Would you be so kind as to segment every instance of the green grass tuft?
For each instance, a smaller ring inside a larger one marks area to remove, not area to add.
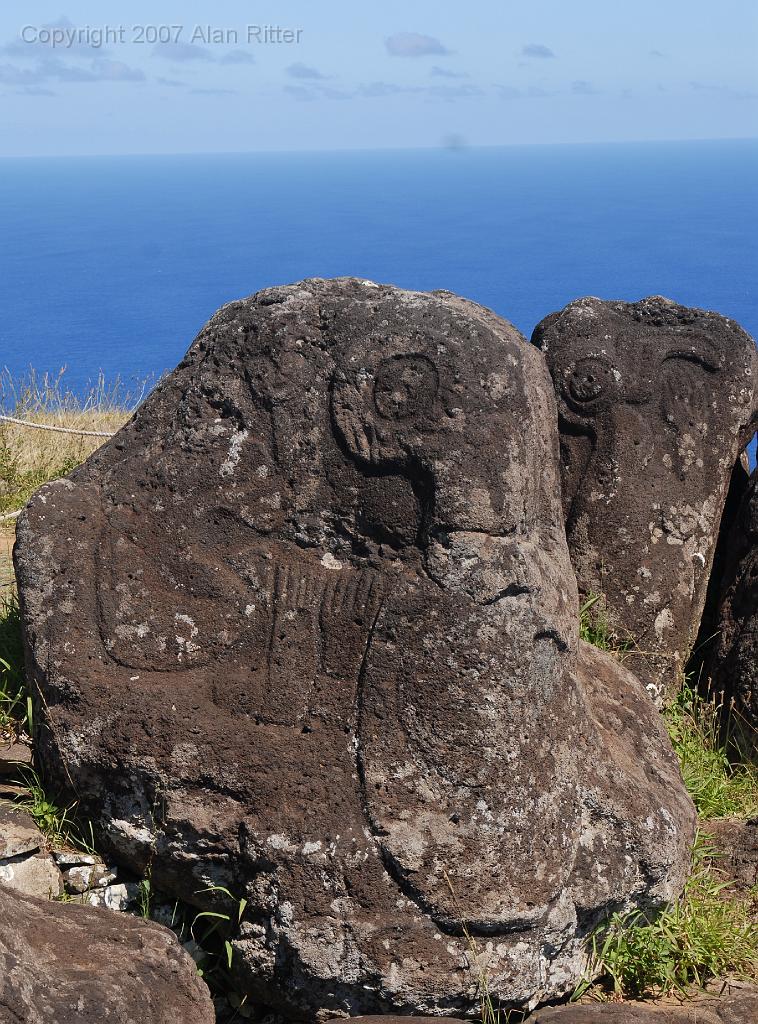
[[[694,845],[692,871],[681,898],[656,914],[637,911],[615,914],[593,935],[587,978],[602,976],[606,984],[593,993],[601,997],[610,990],[621,998],[660,997],[675,992],[687,996],[694,986],[701,988],[711,979],[728,976],[750,979],[758,972],[758,923],[748,900],[730,899],[724,891],[728,884],[715,866],[717,854],[706,835],[700,835]],[[586,981],[575,992],[574,999],[591,989],[591,981]]]
[[[612,624],[609,618],[602,596],[597,594],[590,594],[580,608],[579,623],[579,631],[580,639],[616,657],[622,661],[632,648],[631,638],[624,638]]]
[[[664,712],[664,717],[673,746],[679,760],[685,784],[695,804],[700,817],[706,819],[734,816],[747,819],[758,813],[758,766],[750,762],[733,762],[729,755],[729,709],[724,709],[713,695],[710,699],[701,695],[687,682]]]

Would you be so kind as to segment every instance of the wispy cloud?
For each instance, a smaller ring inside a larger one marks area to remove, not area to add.
[[[42,80],[38,72],[26,69],[22,69],[10,64],[0,64],[0,84],[18,85],[33,84]]]
[[[434,77],[441,77],[449,79],[461,79],[470,77],[466,72],[459,72],[436,65],[434,65],[430,70],[430,75]]]
[[[450,101],[481,96],[484,94],[482,89],[478,86],[471,84],[462,83],[457,85],[437,85],[428,87],[425,91],[428,97]]]
[[[346,100],[351,98],[355,94],[348,90],[328,86],[320,85],[318,88],[321,95],[328,99],[337,100]]]
[[[716,94],[735,99],[746,99],[753,100],[758,94],[753,90],[748,90],[736,88],[725,84],[704,82],[698,80],[694,80],[689,83],[690,88],[694,91]]]
[[[303,102],[309,102],[314,101],[319,98],[319,93],[315,89],[305,86],[285,85],[282,90],[294,99]]]
[[[219,63],[224,64],[255,64],[255,58],[248,50],[236,49],[227,52],[222,58],[221,56]]]
[[[99,81],[129,81],[133,82],[145,80],[144,72],[140,69],[131,67],[120,61],[107,59],[95,60],[92,65],[93,70]]]
[[[537,99],[546,97],[553,94],[539,86],[530,86],[524,89],[519,88],[509,85],[495,85],[496,92],[500,98],[509,100],[524,99]]]
[[[545,45],[540,43],[531,43],[523,46],[521,51],[521,55],[529,58],[546,59],[551,59],[557,57],[552,49]]]
[[[300,62],[296,62],[287,67],[286,72],[290,77],[298,79],[319,80],[323,80],[328,77],[315,68]]]
[[[596,95],[598,91],[591,82],[584,80],[576,80],[571,83],[571,92],[576,95],[588,96],[589,95]]]
[[[215,60],[211,51],[204,47],[186,42],[178,41],[174,42],[157,43],[153,48],[151,52],[153,56],[176,62],[209,61]]]
[[[22,95],[40,97],[49,97],[58,95],[54,91],[43,87],[35,86],[27,86],[16,91],[17,94]]]
[[[451,52],[437,38],[427,35],[409,32],[400,32],[385,38],[385,46],[388,53],[392,56],[416,58],[431,55],[447,55]]]
[[[186,83],[182,81],[174,79],[166,78],[161,76],[157,76],[155,80],[158,84],[171,87],[182,87],[186,85]]]
[[[364,97],[375,98],[379,98],[407,93],[419,92],[422,87],[416,86],[403,86],[393,83],[381,81],[375,81],[370,83],[366,83],[358,86],[357,94]]]
[[[282,88],[286,94],[299,101],[310,102],[319,99],[338,100],[361,99],[378,99],[397,96],[416,96],[422,99],[431,100],[453,101],[484,95],[483,91],[480,87],[470,83],[429,85],[414,85],[380,81],[362,83],[349,90],[328,86],[316,81],[307,84],[295,85],[286,85]]]
[[[48,58],[39,62],[34,69],[21,68],[10,64],[0,65],[0,82],[9,84],[32,85],[53,80],[69,83],[89,83],[109,81],[114,82],[141,82],[145,80],[144,72],[118,61],[101,58],[91,61],[87,67],[68,64],[58,58]]]

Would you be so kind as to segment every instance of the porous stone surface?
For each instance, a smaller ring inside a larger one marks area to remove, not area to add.
[[[722,992],[691,993],[689,999],[660,1001],[633,1001],[617,1003],[599,1002],[580,1004],[568,1004],[540,1009],[529,1018],[530,1024],[754,1024],[758,1017],[758,986],[746,983],[724,981]]]
[[[720,633],[719,621],[721,600],[727,572],[733,573],[735,565],[733,548],[735,524],[739,516],[741,506],[750,482],[750,469],[748,451],[744,450],[736,462],[732,472],[719,528],[718,537],[707,587],[704,607],[695,643],[684,673],[694,680],[699,680],[701,687],[705,692]]]
[[[141,874],[150,863],[154,887],[237,919],[238,909],[216,885],[248,901],[233,938],[239,989],[295,1017],[369,1013],[476,1013],[482,969],[495,999],[528,1007],[571,989],[585,968],[584,936],[609,909],[659,904],[677,893],[687,870],[695,817],[658,716],[637,681],[608,658],[577,644],[577,588],[568,557],[559,494],[555,398],[544,359],[507,321],[450,293],[414,293],[344,278],[269,289],[220,310],[125,428],[74,474],[37,492],[19,522],[15,553],[30,677],[39,701],[37,754],[48,771],[70,787],[114,859]]]
[[[21,766],[31,766],[32,762],[32,755],[30,747],[26,744],[17,741],[0,744],[0,775],[11,774],[17,774]]]
[[[758,748],[758,470],[754,470],[730,533],[723,564],[715,637],[706,670],[716,691],[723,692],[726,706],[733,701],[736,709],[735,726],[739,726],[739,718],[744,722],[743,734]]]
[[[715,313],[684,307],[656,295],[632,304],[583,297],[544,319],[536,328],[532,339],[546,355],[558,398],[563,498],[569,547],[581,594],[602,594],[612,622],[636,647],[628,663],[659,701],[676,685],[697,632],[732,467],[754,431],[758,412],[756,385],[758,358],[754,341],[734,322]]]
[[[0,800],[0,886],[10,887],[26,894],[44,897],[58,897],[63,890],[62,876],[53,858],[45,849],[45,839],[31,816],[21,808]]]
[[[23,895],[0,886],[0,1024],[98,1024],[106,1020],[127,1024],[177,1024],[180,1020],[197,1024],[213,1024],[215,1016],[207,988],[198,976],[193,961],[181,948],[174,935],[162,926],[81,906],[48,902]]]
[[[715,819],[703,823],[702,830],[714,844],[717,854],[715,865],[723,875],[738,890],[746,893],[758,885],[758,816],[745,821],[735,818]]]
[[[63,892],[63,881],[61,873],[51,856],[47,852],[40,851],[32,854],[0,859],[0,885],[14,889],[27,895],[51,899],[58,898]]]
[[[351,1018],[350,1019],[358,1024],[408,1024],[408,1017],[389,1014],[384,1015],[363,1015]],[[414,1016],[412,1019],[417,1022],[423,1022],[423,1024],[439,1023],[440,1017],[432,1017]],[[463,1018],[449,1017],[444,1017],[446,1024],[464,1024]],[[325,1024],[343,1024],[345,1017],[341,1018],[333,1018]]]
[[[20,855],[37,851],[43,844],[43,836],[30,814],[26,811],[8,802],[0,800],[0,858],[14,858]]]

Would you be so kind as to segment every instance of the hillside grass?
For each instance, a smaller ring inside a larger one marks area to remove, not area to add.
[[[83,396],[67,387],[64,371],[54,375],[30,373],[20,381],[5,370],[0,373],[0,413],[44,425],[114,433],[123,425],[142,396],[141,391],[131,395],[119,382],[109,386],[101,376]],[[106,438],[93,437],[34,429],[0,420],[0,516],[17,511],[27,502],[33,492],[44,483],[69,473],[105,442]],[[0,524],[4,528],[6,548],[9,532],[7,522]]]

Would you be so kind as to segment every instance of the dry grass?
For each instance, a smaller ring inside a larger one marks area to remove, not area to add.
[[[14,538],[14,531],[11,523],[11,527],[0,528],[0,594],[11,586],[13,582],[13,573],[11,555]]]
[[[110,387],[101,376],[83,397],[66,386],[63,370],[56,376],[30,374],[22,380],[15,380],[7,370],[0,373],[0,412],[35,423],[69,428],[114,433],[125,423],[142,394],[131,395],[117,382]],[[94,437],[40,430],[0,421],[0,515],[15,511],[24,505],[34,491],[44,483],[70,472],[103,444],[106,438]],[[6,524],[0,524],[0,577],[7,575],[7,537],[13,535]]]

